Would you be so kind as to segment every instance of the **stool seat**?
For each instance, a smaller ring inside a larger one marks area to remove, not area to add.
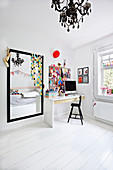
[[[79,107],[79,104],[77,103],[71,103],[71,106]]]
[[[82,112],[80,107],[81,105],[81,96],[79,96],[79,103],[71,103],[71,109],[67,123],[69,123],[70,118],[73,119],[80,119],[81,121],[82,126],[83,124],[83,117]],[[72,114],[73,110],[74,107],[78,107],[78,109],[79,113],[77,114]],[[74,116],[74,117],[73,118],[73,116]]]

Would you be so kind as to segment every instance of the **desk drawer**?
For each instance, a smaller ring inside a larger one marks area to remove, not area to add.
[[[66,103],[69,102],[73,102],[79,100],[79,97],[75,97],[77,98],[69,99],[60,100],[56,100],[55,99],[54,104]],[[82,100],[85,98],[83,95]]]

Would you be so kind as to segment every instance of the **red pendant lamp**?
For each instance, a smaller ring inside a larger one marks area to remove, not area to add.
[[[54,58],[58,58],[60,54],[61,53],[57,50],[53,52],[53,56]]]

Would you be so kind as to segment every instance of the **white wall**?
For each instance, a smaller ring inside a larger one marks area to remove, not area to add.
[[[67,49],[62,47],[56,46],[49,40],[44,37],[44,36],[37,32],[38,35],[37,38],[34,36],[25,32],[21,32],[17,30],[12,30],[5,28],[0,28],[0,129],[3,128],[5,128],[13,125],[13,127],[19,125],[19,126],[23,123],[27,122],[29,120],[24,120],[19,122],[7,124],[7,69],[3,61],[3,58],[6,57],[6,51],[7,47],[15,49],[21,50],[38,54],[44,55],[44,79],[45,89],[48,88],[48,66],[51,64],[57,64],[59,61],[62,65],[65,58],[67,62],[67,67],[71,68],[73,71],[74,65],[73,67],[73,62],[72,58],[73,56],[73,52],[71,49]],[[61,54],[59,58],[58,59],[54,59],[52,56],[52,54],[54,50],[59,50]],[[34,118],[31,119],[38,119],[38,117]],[[60,109],[61,105],[59,108]]]
[[[78,93],[84,94],[85,95],[84,106],[84,114],[88,114],[87,115],[92,117],[93,115],[93,51],[96,49],[113,44],[113,34],[110,35],[99,40],[91,43],[79,48],[74,51],[74,57],[75,69],[76,67],[75,72],[75,78],[77,78],[77,69],[80,68],[85,67],[89,67],[89,84],[78,84],[77,82],[77,89]]]

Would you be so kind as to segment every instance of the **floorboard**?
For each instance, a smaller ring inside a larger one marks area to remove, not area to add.
[[[55,128],[51,128],[43,122],[37,124],[31,125],[14,130],[7,133],[5,132],[0,135],[0,170],[59,170],[101,170],[109,170],[113,169],[113,127],[109,125],[100,122],[92,119],[84,119],[84,124],[82,127],[80,120],[71,120],[70,123],[66,123],[68,117],[58,117],[55,121]]]

